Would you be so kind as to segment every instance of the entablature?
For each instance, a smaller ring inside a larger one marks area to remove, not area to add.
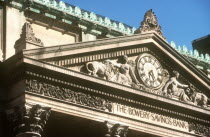
[[[133,88],[113,82],[109,81],[82,73],[71,70],[66,68],[41,61],[27,57],[16,59],[14,66],[22,69],[21,77],[14,74],[21,71],[10,73],[11,79],[17,77],[21,79],[14,79],[17,81],[22,81],[24,84],[23,92],[27,101],[34,103],[39,100],[40,104],[45,106],[52,107],[53,110],[74,115],[75,114],[66,111],[71,108],[72,105],[77,108],[84,108],[83,116],[87,111],[95,111],[106,116],[120,117],[125,120],[120,121],[127,123],[126,119],[133,120],[136,122],[143,121],[142,125],[149,123],[153,123],[150,127],[155,123],[159,125],[161,131],[161,126],[165,127],[170,126],[170,122],[153,121],[152,116],[160,117],[165,120],[174,121],[184,124],[184,129],[180,126],[181,134],[188,134],[193,136],[190,126],[194,123],[200,123],[202,126],[209,125],[209,120],[210,110],[196,106],[151,93],[146,91]],[[69,108],[64,112],[62,106],[56,106],[60,104],[65,104]],[[139,130],[138,128],[130,123],[132,129]],[[151,120],[146,118],[146,114],[150,115]],[[142,113],[142,118],[137,114],[138,113]],[[10,83],[10,79],[6,80]],[[176,133],[180,131],[176,129]],[[206,134],[209,132],[205,130]],[[91,116],[93,120],[94,116]],[[85,117],[88,118],[87,114]]]

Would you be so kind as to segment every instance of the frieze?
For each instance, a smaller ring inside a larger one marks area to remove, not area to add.
[[[173,129],[177,129],[179,130],[188,132],[189,128],[188,122],[186,121],[181,120],[167,116],[162,115],[152,112],[151,112],[137,108],[132,107],[115,103],[113,103],[113,113],[118,115],[123,116],[137,120],[138,120],[150,123],[155,124],[162,126],[169,127]]]
[[[210,127],[208,126],[203,125],[186,121],[175,118],[169,116],[163,115],[156,113],[148,111],[141,109],[128,106],[116,103],[113,103],[113,111],[112,113],[122,116],[137,120],[143,121],[146,122],[160,126],[168,127],[169,128],[182,131],[184,132],[188,132],[199,135],[204,136],[210,136]],[[107,125],[109,125],[108,123]]]
[[[68,101],[72,101],[70,102],[77,103],[83,105],[88,106],[102,110],[107,110],[112,113],[122,115],[126,117],[131,117],[138,120],[138,119],[141,120],[146,121],[149,119],[153,123],[155,122],[161,124],[170,125],[175,126],[176,129],[178,125],[180,129],[183,130],[183,129],[188,132],[192,132],[196,134],[198,134],[198,133],[194,131],[192,131],[196,129],[190,130],[192,129],[190,124],[180,120],[171,118],[167,116],[160,115],[152,112],[148,112],[144,110],[139,109],[118,104],[114,103],[109,102],[111,101],[103,101],[106,103],[99,103],[99,105],[85,105],[88,104],[95,104],[93,103],[88,103],[88,101],[87,99],[84,103],[82,100],[84,99],[74,99],[77,95],[77,97],[81,95],[82,95],[86,100],[88,95],[83,95],[83,93],[80,93],[78,92],[74,94],[75,93],[69,93],[70,95],[66,97],[62,95],[65,95],[65,88],[63,88],[63,92],[60,88],[62,88],[57,86],[53,86],[50,84],[45,84],[50,87],[46,87],[51,91],[44,91],[42,88],[42,86],[39,86],[39,83],[44,83],[43,81],[39,81],[35,80],[31,79],[33,80],[27,80],[27,86],[26,90],[30,92],[37,93],[43,95],[52,97],[57,98],[56,96],[62,96],[58,98],[60,98],[63,100]],[[160,110],[165,111],[176,114],[178,114],[182,116],[185,116],[179,113],[177,113],[163,109]],[[58,91],[55,91],[61,93],[61,95],[57,95],[54,93],[53,95],[53,89],[55,89]],[[188,115],[186,115],[187,118],[195,119],[194,118]],[[100,102],[105,99],[98,98],[99,102]],[[66,91],[72,92],[74,92],[67,89]],[[198,120],[207,123],[201,119]],[[92,99],[90,95],[88,99]],[[49,92],[52,91],[52,93],[46,93]],[[109,105],[103,105],[107,103]],[[156,108],[154,107],[154,109],[158,109]],[[79,95],[76,94],[78,93]]]
[[[62,100],[77,104],[86,106],[102,110],[110,112],[112,111],[112,103],[109,101],[99,97],[90,95],[89,94],[85,94],[81,92],[78,92],[70,90],[70,89],[58,86],[55,86],[51,84],[45,83],[42,81],[35,80],[31,79],[27,79],[29,80],[26,80],[26,91],[39,94],[45,96],[51,97]]]
[[[165,68],[161,64],[156,57],[148,53],[143,53],[136,57],[130,57],[130,58],[126,55],[121,56],[116,60],[111,60],[107,59],[101,62],[95,61],[85,63],[86,72],[83,68],[81,71],[93,76],[101,78],[110,81],[134,88],[163,96],[176,100],[178,100],[190,104],[206,108],[208,107],[208,98],[205,94],[201,92],[192,84],[185,80],[184,79],[184,83],[180,82],[180,75],[178,71],[174,71],[170,70],[170,72]]]
[[[158,110],[175,115],[183,117],[193,119],[191,120],[195,120],[195,119],[201,122],[208,123],[210,123],[208,120],[206,120],[196,117],[189,115],[185,115],[187,114],[177,112],[173,110],[171,110],[156,106],[157,105],[151,105],[144,103],[140,101],[134,100],[128,97],[125,97],[117,96],[113,94],[107,93],[103,93],[102,91],[94,89],[95,88],[90,88],[84,87],[79,85],[64,81],[60,80],[50,77],[46,76],[31,72],[27,72],[30,76],[35,77],[39,79],[44,79],[48,81],[48,80],[65,85],[73,87],[83,89],[81,90],[86,90],[95,94],[99,94],[108,96],[109,97],[113,97],[122,101],[133,103],[138,104],[136,105],[144,106],[150,108],[154,110]],[[149,89],[144,90],[151,93],[156,94],[162,95],[161,92],[157,93],[157,92],[158,91],[147,88]],[[196,110],[199,108],[193,108]]]

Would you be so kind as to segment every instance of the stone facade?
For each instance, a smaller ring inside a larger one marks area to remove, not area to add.
[[[0,24],[3,29],[0,33],[3,40],[1,47],[3,59],[0,65],[0,87],[1,91],[0,96],[0,125],[1,131],[0,136],[11,137],[55,137],[60,136],[65,137],[69,136],[86,137],[129,137],[150,136],[152,137],[163,136],[175,137],[180,136],[209,136],[210,132],[209,120],[210,112],[209,102],[210,92],[210,80],[207,75],[196,67],[195,63],[201,60],[200,64],[204,66],[209,66],[209,61],[208,56],[203,57],[195,52],[191,53],[185,48],[181,49],[176,47],[175,43],[168,44],[165,40],[155,14],[150,10],[146,13],[141,25],[137,30],[125,24],[112,21],[108,18],[99,16],[92,12],[88,12],[77,7],[61,2],[36,0],[23,2],[15,0],[13,1],[1,1],[0,16],[3,20]],[[10,24],[10,18],[15,18],[17,23]]]

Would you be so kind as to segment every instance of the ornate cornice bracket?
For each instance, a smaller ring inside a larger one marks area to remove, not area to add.
[[[20,38],[16,41],[15,46],[14,46],[16,50],[16,53],[23,49],[30,49],[39,47],[43,47],[44,45],[40,38],[35,37],[35,32],[34,34],[33,29],[30,23],[26,22],[23,26],[22,29],[22,33],[20,34]]]
[[[152,10],[153,9],[151,9],[147,11],[144,16],[144,20],[141,22],[141,26],[135,31],[135,34],[149,32],[153,31],[157,33],[163,38],[165,39],[165,38],[162,33],[161,27],[158,23],[157,17],[156,16]]]

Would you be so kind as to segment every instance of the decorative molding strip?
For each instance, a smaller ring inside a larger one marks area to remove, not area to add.
[[[143,48],[139,48],[124,50],[112,52],[100,54],[86,56],[74,58],[62,60],[57,61],[53,61],[49,62],[52,63],[56,65],[63,66],[74,64],[87,62],[97,60],[112,58],[117,57],[124,55],[136,54],[137,53],[148,52],[149,50],[148,48],[144,47]]]
[[[181,46],[183,47],[179,46],[176,46],[175,42],[171,41],[170,45],[177,51],[182,54],[195,59],[199,61],[203,62],[210,65],[210,55],[208,54],[202,55],[204,54],[198,54],[200,53],[196,50],[192,51],[193,50],[188,50],[186,46],[186,45]]]
[[[94,96],[80,92],[71,91],[70,89],[65,88],[48,84],[37,80],[33,80],[29,79],[31,80],[26,80],[26,91],[39,94],[50,97],[56,98],[62,100],[63,100],[77,104],[86,106],[94,108],[101,110],[112,112],[112,103],[109,101],[99,97]]]

